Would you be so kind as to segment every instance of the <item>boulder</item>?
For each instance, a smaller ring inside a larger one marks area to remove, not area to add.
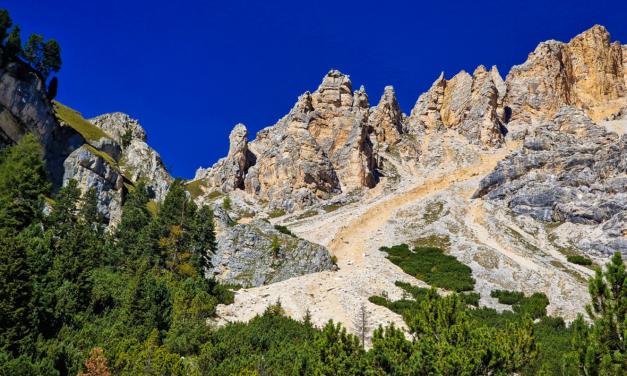
[[[219,206],[213,208],[218,226],[217,250],[211,258],[213,268],[207,272],[223,282],[233,284],[240,284],[246,287],[257,287],[312,273],[336,269],[326,248],[322,246],[297,237],[284,234],[276,230],[270,223],[263,220],[257,219],[245,224],[238,224],[234,226],[229,226],[231,219],[224,209]],[[278,244],[278,249],[274,249],[272,245],[275,236]]]

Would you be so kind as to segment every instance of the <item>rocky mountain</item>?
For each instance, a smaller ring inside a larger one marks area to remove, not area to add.
[[[519,290],[529,294],[543,291],[551,301],[548,312],[571,320],[582,310],[588,296],[586,282],[594,269],[568,262],[567,255],[585,255],[600,266],[613,251],[627,254],[627,190],[627,114],[627,47],[611,40],[608,31],[597,25],[565,43],[556,41],[541,42],[523,64],[514,66],[503,80],[497,68],[480,66],[471,74],[463,71],[447,80],[443,74],[420,96],[407,116],[401,111],[393,86],[386,86],[376,106],[372,106],[363,86],[354,91],[350,77],[334,69],[325,75],[318,89],[299,96],[293,108],[277,123],[258,132],[250,142],[247,128],[239,123],[229,135],[229,154],[209,168],[201,168],[186,185],[195,202],[213,206],[218,226],[218,251],[212,257],[213,268],[206,272],[230,283],[239,283],[247,287],[237,293],[235,304],[218,309],[223,320],[247,320],[266,309],[268,302],[280,298],[288,315],[301,319],[309,307],[315,325],[333,319],[349,325],[357,307],[373,294],[398,299],[403,296],[395,281],[426,285],[389,262],[379,248],[402,243],[440,247],[471,268],[482,306],[506,309],[489,295],[493,289]],[[172,180],[158,154],[147,145],[146,133],[136,120],[118,112],[87,120],[66,106],[48,101],[43,79],[28,67],[0,54],[0,141],[4,146],[17,142],[28,131],[36,134],[46,149],[46,158],[57,189],[70,178],[78,179],[84,189],[97,188],[101,204],[100,209],[115,225],[126,193],[141,181],[146,183],[155,201],[162,200]],[[374,323],[404,325],[400,317],[381,307],[370,305]],[[288,227],[294,236],[276,229],[276,224]]]
[[[71,179],[76,179],[83,192],[94,188],[98,192],[99,210],[107,222],[114,225],[119,221],[126,192],[141,180],[145,182],[155,201],[162,200],[172,180],[158,154],[146,144],[146,133],[136,121],[121,113],[103,115],[90,121],[85,120],[80,113],[48,98],[45,82],[42,75],[17,58],[8,55],[0,47],[0,123],[0,147],[15,144],[28,132],[35,134],[44,147],[46,164],[55,193]],[[122,137],[128,129],[133,129],[129,143],[123,146]]]

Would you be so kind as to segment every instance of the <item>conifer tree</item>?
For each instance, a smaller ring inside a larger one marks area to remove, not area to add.
[[[593,321],[593,325],[589,327],[584,320],[580,314],[574,323],[575,337],[573,341],[574,359],[579,374],[592,376],[601,375],[619,375],[627,373],[627,326],[626,322],[627,304],[627,277],[626,266],[620,253],[616,252],[608,264],[604,273],[600,267],[596,268],[595,277],[589,279],[589,288],[592,304],[586,306],[586,312]]]
[[[20,33],[20,29],[17,23],[12,29],[8,36],[6,43],[6,46],[8,53],[17,56],[21,56],[22,52],[22,43]]]
[[[44,56],[44,39],[43,35],[33,32],[28,38],[24,45],[22,54],[25,60],[35,69],[40,70],[43,62]]]
[[[62,63],[61,56],[61,49],[57,41],[53,39],[49,39],[43,46],[43,57],[39,69],[43,76],[47,79],[52,72],[57,73],[60,71]]]
[[[8,29],[12,26],[12,20],[7,9],[0,9],[0,44],[3,43],[8,34],[7,33]]]
[[[50,185],[47,180],[47,175],[45,164],[42,160],[43,152],[39,143],[31,133],[22,139],[19,143],[5,151],[0,166],[0,228],[12,228],[19,231],[26,227],[32,222],[41,218],[41,209],[42,197],[50,192]]]
[[[3,229],[0,232],[0,324],[0,352],[10,351],[16,354],[20,346],[28,343],[33,335],[32,328],[33,324],[32,319],[33,315],[32,298],[33,287],[32,282],[32,274],[28,264],[27,255],[27,242],[13,230]]]

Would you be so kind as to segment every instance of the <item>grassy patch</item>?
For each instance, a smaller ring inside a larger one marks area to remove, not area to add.
[[[104,137],[105,138],[112,140],[112,137],[107,134],[99,128],[83,118],[80,113],[56,101],[52,101],[56,106],[55,116],[69,125],[77,131],[88,141],[97,141]]]
[[[433,223],[439,219],[443,210],[444,206],[443,202],[431,202],[426,205],[425,212],[423,215],[423,219],[427,225]]]
[[[152,200],[149,200],[148,204],[147,202],[147,207],[150,212],[152,213],[153,217],[156,217],[159,207],[159,204]]]
[[[290,231],[287,227],[279,225],[275,225],[274,228],[278,231],[284,234],[297,238],[297,236]]]
[[[280,208],[275,208],[268,213],[268,214],[270,218],[275,218],[283,216],[287,213],[286,212],[284,209]]]
[[[592,261],[590,259],[580,255],[569,255],[571,256],[567,256],[567,261],[578,265],[592,265]]]
[[[363,191],[361,188],[356,188],[349,192],[348,195],[352,197],[357,197],[362,195]]]
[[[393,263],[399,266],[404,272],[433,286],[454,291],[472,291],[476,282],[472,277],[472,269],[458,261],[455,257],[444,254],[442,249],[434,247],[415,247],[412,252],[407,244],[401,244],[390,248],[382,246],[381,250],[388,253],[388,259]]]
[[[344,203],[336,203],[328,205],[326,205],[322,208],[328,213],[329,213],[339,209],[340,208],[349,204],[350,203],[346,202]]]
[[[449,235],[430,235],[430,236],[422,238],[417,239],[411,242],[412,247],[433,247],[440,248],[444,250],[450,249],[451,244]]]
[[[120,171],[119,166],[117,163],[111,156],[104,152],[98,150],[91,146],[91,145],[86,144],[82,146],[81,147],[86,149],[96,156],[102,159],[113,168],[116,170]]]
[[[190,194],[194,199],[202,195],[208,187],[208,183],[203,179],[199,179],[191,182],[185,185],[185,187]],[[212,194],[214,193],[213,191]]]
[[[296,219],[299,220],[309,218],[318,215],[318,212],[314,210],[309,210],[299,215]]]
[[[336,255],[332,255],[331,258],[332,263],[336,265],[337,265],[338,259]]]
[[[233,227],[237,225],[238,223],[236,221],[232,221],[228,223],[229,228],[230,227]]]

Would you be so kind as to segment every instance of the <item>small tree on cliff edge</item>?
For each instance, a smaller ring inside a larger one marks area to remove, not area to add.
[[[8,29],[12,26],[12,20],[7,9],[0,9],[0,43],[4,42],[8,35],[7,33]]]
[[[60,53],[61,55],[61,49],[57,41],[52,38],[45,43],[43,35],[32,32],[24,46],[22,55],[24,58],[32,67],[36,69],[47,79],[52,72],[58,73],[61,68],[62,63]]]
[[[22,45],[19,25],[16,24],[10,32],[6,42],[6,46],[8,53],[19,57],[22,53]]]

